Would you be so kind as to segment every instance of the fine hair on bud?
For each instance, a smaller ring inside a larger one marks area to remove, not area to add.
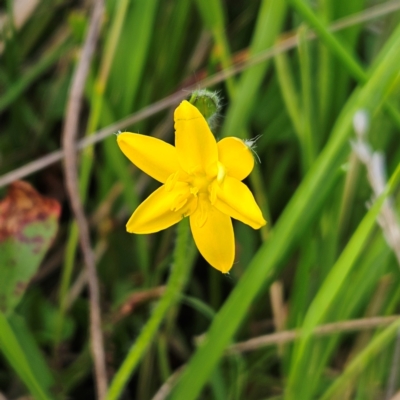
[[[211,129],[213,129],[218,119],[219,113],[222,107],[221,102],[221,98],[218,92],[214,91],[210,91],[206,89],[199,89],[192,92],[189,102],[197,108],[201,113],[206,120]]]

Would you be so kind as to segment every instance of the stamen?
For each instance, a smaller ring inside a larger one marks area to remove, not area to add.
[[[191,187],[190,189],[190,193],[194,195],[196,198],[199,191],[198,187]]]
[[[178,180],[179,176],[179,171],[176,171],[176,172],[172,174],[168,177],[166,182],[165,185],[165,190],[169,192],[174,188]]]
[[[188,200],[187,196],[183,195],[184,194],[179,194],[174,200],[173,204],[170,210],[175,212],[182,208],[187,202]]]

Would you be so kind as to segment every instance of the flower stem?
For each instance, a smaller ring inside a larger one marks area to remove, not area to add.
[[[142,330],[116,374],[112,382],[106,397],[107,400],[115,400],[119,398],[125,386],[138,365],[145,352],[151,343],[167,313],[178,300],[180,295],[186,284],[194,257],[187,256],[195,253],[189,250],[190,239],[189,230],[189,223],[188,218],[184,218],[178,225],[177,234],[177,239],[173,257],[173,264],[165,293],[158,303],[154,311],[149,320]]]

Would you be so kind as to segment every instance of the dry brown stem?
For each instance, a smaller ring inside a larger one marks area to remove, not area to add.
[[[170,107],[187,97],[188,93],[195,89],[212,86],[225,80],[237,74],[250,67],[270,59],[278,54],[289,50],[297,46],[297,39],[295,33],[283,33],[282,38],[277,45],[251,58],[236,64],[230,68],[217,73],[214,75],[184,88],[173,94],[121,120],[90,135],[86,138],[81,140],[76,144],[76,148],[80,150],[97,143],[114,133],[130,125],[134,124]],[[14,181],[26,177],[63,159],[65,156],[64,150],[57,150],[1,176],[0,177],[0,188],[5,186]],[[391,13],[396,10],[400,9],[400,3],[396,0],[380,5],[376,6],[364,11],[339,20],[331,25],[331,30],[336,31],[341,30],[360,23],[369,21]],[[311,40],[316,38],[315,34],[310,32],[308,39]]]
[[[159,287],[152,288],[147,290],[139,291],[133,294],[126,300],[113,317],[113,323],[115,323],[133,313],[133,312],[137,306],[145,302],[160,298],[165,291],[165,286],[157,286]]]
[[[375,317],[337,322],[318,326],[313,333],[316,336],[323,336],[346,332],[366,330],[388,325],[398,319],[400,317],[396,315],[397,316],[379,317]],[[252,351],[259,349],[263,347],[275,345],[294,341],[301,336],[301,331],[297,330],[290,330],[261,336],[242,342],[234,344],[227,349],[227,354],[231,354]]]
[[[87,35],[81,53],[80,58],[73,76],[68,99],[63,136],[63,147],[65,158],[64,168],[67,190],[72,209],[78,226],[80,243],[87,271],[90,297],[90,322],[91,346],[95,370],[95,376],[97,392],[97,398],[104,399],[107,391],[107,376],[101,322],[100,297],[94,254],[91,247],[88,223],[85,216],[79,193],[76,144],[83,93],[92,57],[94,53],[99,35],[104,8],[104,0],[96,0],[91,17]]]

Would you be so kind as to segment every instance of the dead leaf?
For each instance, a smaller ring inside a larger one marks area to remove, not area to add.
[[[44,256],[51,244],[57,231],[59,217],[61,209],[60,204],[55,200],[41,196],[28,182],[17,181],[10,185],[7,196],[0,203],[0,311],[7,314],[13,310],[23,295],[30,280],[37,270]]]

